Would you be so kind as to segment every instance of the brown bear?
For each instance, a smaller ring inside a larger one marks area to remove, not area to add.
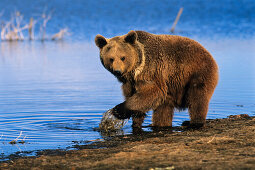
[[[96,35],[95,42],[100,50],[100,58],[104,67],[114,75],[122,84],[122,89],[126,101],[114,107],[114,115],[120,119],[124,119],[132,117],[133,121],[133,127],[141,127],[145,117],[146,112],[153,109],[152,121],[152,125],[157,127],[172,126],[174,108],[181,109],[188,108],[191,126],[202,127],[205,123],[209,102],[212,96],[218,81],[218,67],[215,61],[209,52],[201,45],[197,42],[188,38],[174,35],[157,35],[141,31],[130,31],[127,35],[117,36],[110,39],[106,39],[101,35]]]

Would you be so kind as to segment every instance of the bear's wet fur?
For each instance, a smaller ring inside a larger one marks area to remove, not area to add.
[[[110,39],[105,38],[101,35],[96,35],[95,42],[100,50],[100,58],[104,67],[117,77],[122,84],[123,95],[125,96],[125,101],[114,107],[114,115],[118,118],[123,119],[132,117],[133,121],[133,127],[141,127],[145,117],[146,112],[153,109],[152,121],[152,125],[159,127],[172,126],[174,108],[181,109],[188,108],[191,126],[204,126],[210,100],[216,87],[218,80],[218,67],[215,61],[209,52],[201,45],[197,42],[188,38],[174,35],[157,35],[141,31],[131,31],[127,34],[122,36],[117,36]]]

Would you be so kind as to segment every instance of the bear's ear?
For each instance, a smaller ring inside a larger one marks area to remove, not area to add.
[[[137,33],[136,32],[132,30],[133,31],[131,31],[125,36],[124,40],[129,43],[132,44],[134,44],[136,42],[137,38]]]
[[[96,35],[95,40],[96,45],[101,49],[102,48],[107,44],[107,42],[106,38],[101,35],[97,34],[99,35]]]

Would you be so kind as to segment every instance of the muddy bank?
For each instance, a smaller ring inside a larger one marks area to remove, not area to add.
[[[255,169],[255,117],[243,116],[238,115],[224,119],[208,120],[205,128],[199,130],[185,129],[182,127],[177,127],[173,132],[169,129],[163,129],[148,133],[142,132],[136,132],[136,135],[127,135],[113,138],[107,141],[101,141],[86,145],[76,145],[79,150],[73,151],[63,151],[53,150],[41,152],[39,157],[25,157],[1,163],[0,169],[87,169],[176,169]],[[183,131],[178,133],[178,130]]]

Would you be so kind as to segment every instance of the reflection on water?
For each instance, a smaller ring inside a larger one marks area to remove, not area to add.
[[[99,132],[92,130],[98,127],[103,112],[123,101],[120,89],[120,85],[114,77],[103,68],[99,60],[98,50],[92,42],[69,43],[65,42],[54,43],[48,42],[47,43],[35,42],[13,43],[1,42],[0,73],[0,137],[1,135],[0,152],[6,155],[18,151],[25,151],[41,149],[58,148],[64,148],[73,144],[73,141],[85,141],[94,140],[102,137]],[[208,118],[219,118],[226,117],[231,114],[236,114],[247,113],[255,116],[255,76],[254,69],[255,57],[254,40],[226,40],[216,41],[202,39],[200,42],[215,56],[220,68],[220,81],[211,102]],[[182,112],[176,112],[173,124],[175,126],[179,125],[185,120],[189,119],[186,111]],[[7,143],[18,137],[22,130],[22,135],[20,139],[25,138],[25,144],[20,144],[12,145]],[[123,134],[132,133],[130,121],[119,134]],[[144,126],[151,124],[151,113],[145,120]]]
[[[62,148],[76,140],[90,140],[101,137],[98,133],[93,131],[93,128],[98,126],[102,113],[109,108],[117,104],[122,99],[118,84],[112,76],[103,69],[98,58],[97,49],[93,43],[74,43],[70,44],[62,42],[58,43],[42,43],[38,42],[32,43],[13,43],[1,42],[0,73],[1,71],[0,80],[0,135],[2,135],[0,146],[0,152],[6,154],[20,150],[13,146],[9,145],[8,142],[16,138],[22,130],[23,134],[20,138],[25,138],[26,143],[20,146],[22,151],[27,150],[47,148]]]

